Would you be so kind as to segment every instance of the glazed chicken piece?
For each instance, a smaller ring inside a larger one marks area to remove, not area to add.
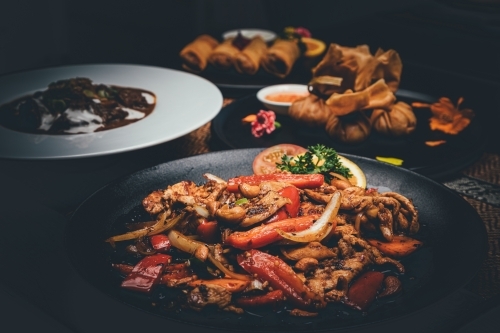
[[[313,258],[317,260],[322,260],[330,258],[337,258],[337,253],[336,249],[332,249],[325,246],[319,242],[310,242],[303,246],[295,247],[283,247],[281,250],[282,253],[287,259],[297,261],[306,258]]]
[[[246,216],[242,221],[240,225],[243,227],[247,227],[260,222],[268,218],[275,213],[282,207],[287,204],[292,202],[290,199],[282,196],[278,193],[274,191],[269,191],[262,197],[256,202],[252,200],[249,205],[245,207],[246,211]]]
[[[149,194],[142,202],[144,209],[151,214],[157,214],[164,210],[168,210],[174,203],[181,203],[188,206],[199,205],[203,207],[206,207],[217,200],[226,188],[228,184],[217,182],[209,179],[205,184],[198,186],[193,181],[183,181],[169,186],[164,190],[156,190]]]
[[[374,264],[378,265],[387,264],[391,264],[395,266],[400,273],[404,273],[404,266],[396,260],[386,257],[377,249],[355,235],[354,230],[346,225],[335,230],[343,237],[339,240],[338,245],[341,260],[326,261],[319,266],[306,281],[306,285],[314,292],[324,297],[327,302],[337,302],[341,301],[347,291],[349,283],[357,276],[364,271],[367,266]],[[361,251],[355,250],[354,246],[361,247]]]
[[[234,203],[225,204],[216,211],[215,216],[219,219],[232,224],[238,224],[243,227],[247,227],[263,221],[278,211],[278,209],[291,202],[291,200],[282,196],[277,192],[273,190],[264,191],[266,187],[261,186],[259,193],[256,197],[252,198],[249,202],[241,205],[234,205]],[[252,189],[246,189],[250,191]]]
[[[306,285],[315,293],[323,297],[328,301],[332,302],[341,301],[337,297],[340,292],[348,291],[345,289],[350,281],[351,281],[369,265],[373,262],[367,254],[365,250],[360,252],[356,252],[348,258],[335,262],[332,264],[320,265],[313,273],[311,277],[306,280]]]
[[[220,309],[226,308],[230,304],[231,300],[231,293],[226,289],[220,286],[213,284],[203,284],[193,289],[186,295],[187,299],[187,303],[189,307],[195,310],[201,310],[205,307],[209,305],[217,306]]]
[[[324,211],[325,205],[318,205],[313,203],[309,201],[302,201],[299,208],[299,216],[317,215],[321,215]]]
[[[342,190],[342,199],[340,209],[351,214],[359,214],[359,221],[356,226],[359,230],[359,223],[366,229],[373,231],[376,227],[370,220],[378,220],[378,226],[383,237],[389,242],[393,240],[395,230],[410,234],[416,234],[419,229],[418,214],[411,200],[398,193],[394,192],[379,193],[376,191],[368,191],[355,186],[352,186]],[[314,201],[324,204],[328,202],[333,194],[332,189],[333,187],[328,184],[317,189],[305,189],[304,192],[307,197]],[[346,223],[355,223],[352,218],[344,219]],[[337,218],[339,223],[341,218]]]
[[[159,190],[151,192],[147,197],[143,199],[142,204],[145,210],[149,213],[155,215],[159,213],[165,209],[166,207],[163,198],[163,191]]]

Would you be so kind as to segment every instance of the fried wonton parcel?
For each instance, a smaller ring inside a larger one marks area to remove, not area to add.
[[[380,79],[369,87],[359,92],[346,91],[345,93],[341,94],[334,93],[324,102],[329,106],[332,113],[338,116],[342,116],[358,110],[375,109],[389,109],[396,100],[396,97],[386,84],[384,80]]]
[[[374,109],[370,118],[373,128],[378,132],[390,136],[396,136],[407,135],[411,133],[415,130],[417,124],[417,120],[412,108],[410,105],[401,101],[397,101],[389,111],[382,109]]]
[[[349,143],[353,144],[363,142],[371,134],[371,126],[369,118],[366,115],[364,111],[358,111],[345,116],[338,116],[331,114],[327,121],[325,128],[328,135],[333,138],[345,143]]]
[[[373,74],[379,63],[377,59],[371,54],[368,45],[359,45],[355,47],[347,47],[332,43],[329,47],[327,53],[320,63],[312,70],[313,77],[320,76],[331,76],[343,78],[342,84],[339,88],[331,87],[325,87],[323,93],[328,94],[336,92],[341,93],[347,90],[359,91],[364,89],[370,85],[373,81]]]
[[[265,56],[262,61],[262,65],[265,70],[270,73],[280,78],[286,77],[291,71],[295,63],[300,56],[300,50],[295,40],[277,39],[272,46],[268,48]]]
[[[317,76],[312,78],[308,84],[308,88],[310,92],[315,94],[319,96],[323,96],[324,99],[327,99],[332,93],[326,95],[322,92],[328,92],[340,89],[341,85],[342,87],[343,78],[324,75],[325,76]]]
[[[430,126],[431,130],[438,130],[448,134],[456,135],[468,126],[475,115],[471,109],[459,109],[460,105],[463,101],[463,97],[459,97],[456,108],[448,97],[441,97],[436,103],[430,104],[416,102],[412,103],[412,107],[429,107],[433,115],[430,119]]]
[[[181,50],[180,55],[182,62],[182,67],[187,70],[194,72],[199,72],[203,71],[206,67],[208,62],[208,58],[212,51],[220,43],[215,39],[208,35],[204,34],[199,36],[193,41],[187,45]]]
[[[242,74],[248,74],[253,75],[258,71],[261,62],[267,50],[267,45],[265,41],[259,36],[255,36],[250,42],[243,50],[236,55],[234,66],[237,71]]]
[[[373,75],[373,79],[378,79],[383,78],[391,91],[396,92],[399,87],[402,70],[403,65],[400,57],[398,53],[394,50],[383,51],[380,47],[375,54],[374,58],[375,57],[378,63],[377,67]]]
[[[208,60],[212,65],[218,69],[226,70],[232,67],[235,61],[237,54],[241,51],[237,47],[232,44],[234,38],[229,38],[225,40],[215,48],[214,48],[209,57]]]
[[[323,99],[313,94],[309,94],[309,95],[293,102],[289,108],[289,116],[296,121],[300,122],[312,127],[315,126],[319,126],[324,127],[331,112]]]

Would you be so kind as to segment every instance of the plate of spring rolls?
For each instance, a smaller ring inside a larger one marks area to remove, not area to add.
[[[307,83],[311,77],[311,69],[316,58],[304,57],[303,49],[297,39],[281,37],[271,38],[269,32],[261,34],[255,32],[245,35],[240,31],[233,33],[225,33],[223,38],[218,39],[208,34],[199,35],[183,47],[179,54],[181,62],[180,66],[183,70],[197,74],[211,81],[220,88],[230,88],[259,89],[268,85],[284,83]]]

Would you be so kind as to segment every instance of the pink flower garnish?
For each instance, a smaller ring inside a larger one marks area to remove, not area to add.
[[[309,38],[313,36],[312,35],[308,29],[303,27],[297,27],[296,29],[295,27],[295,32],[303,37]]]
[[[272,111],[260,110],[256,116],[256,120],[251,123],[251,131],[253,136],[257,138],[262,137],[265,133],[270,134],[276,129],[275,124],[276,114]]]

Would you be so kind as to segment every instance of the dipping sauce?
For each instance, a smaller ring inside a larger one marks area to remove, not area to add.
[[[275,102],[288,103],[292,103],[297,100],[308,96],[310,92],[278,92],[280,93],[275,93],[265,96],[265,99],[269,101]]]
[[[40,134],[75,134],[97,132],[119,127],[141,120],[153,112],[156,104],[156,97],[154,93],[142,89],[100,84],[94,84],[87,78],[73,78],[66,80],[62,80],[49,84],[48,89],[25,96],[0,106],[0,125],[13,130],[27,133]]]

